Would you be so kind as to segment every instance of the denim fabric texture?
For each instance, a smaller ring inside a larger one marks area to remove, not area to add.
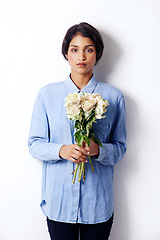
[[[42,188],[42,192],[41,207],[44,214],[51,220],[70,223],[74,223],[93,224],[107,221],[112,216],[114,209],[113,184],[113,173],[114,165],[124,157],[126,150],[126,120],[125,103],[124,98],[121,92],[115,88],[107,84],[97,81],[94,74],[90,81],[81,91],[85,93],[99,93],[103,98],[109,102],[108,110],[104,119],[99,119],[93,127],[97,138],[102,142],[104,148],[100,147],[100,152],[98,158],[92,157],[94,172],[92,170],[89,161],[85,164],[86,168],[86,180],[79,182],[77,178],[73,185],[71,172],[75,169],[76,164],[68,160],[59,157],[60,148],[64,145],[75,143],[73,126],[74,122],[68,119],[66,115],[65,98],[70,93],[78,92],[79,90],[68,75],[64,81],[50,84],[42,88],[39,92],[35,102],[31,123],[28,144],[30,154],[35,158],[43,161]]]

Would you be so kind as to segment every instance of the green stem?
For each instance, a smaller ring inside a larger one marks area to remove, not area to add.
[[[85,180],[85,163],[83,161],[82,165],[83,173],[83,183]]]
[[[92,169],[93,173],[94,172],[94,168],[91,160],[91,156],[87,156],[89,157],[89,161],[91,165]]]
[[[76,176],[79,165],[78,163],[76,166],[75,172],[74,170],[74,175],[72,183],[73,185],[75,182]]]
[[[83,168],[82,167],[82,163],[80,163],[79,166],[79,183],[81,181]]]

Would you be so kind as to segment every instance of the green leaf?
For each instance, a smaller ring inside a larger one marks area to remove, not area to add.
[[[103,146],[101,142],[102,141],[99,141],[95,135],[96,134],[92,131],[94,130],[92,130],[89,137],[92,141],[96,142],[99,146],[103,148]]]
[[[86,133],[88,137],[90,132],[91,127],[90,124],[87,124],[86,127]]]
[[[90,115],[86,118],[86,122],[88,122],[92,120],[94,117],[95,119],[95,111],[92,111]]]
[[[81,137],[80,136],[77,136],[77,142],[78,146],[82,146],[80,145]]]
[[[85,136],[85,141],[89,147],[90,145],[90,140],[85,134],[84,138]]]
[[[79,129],[77,129],[75,133],[76,134],[77,134],[82,131]]]
[[[79,146],[82,146],[82,144],[85,139],[85,136],[84,138],[85,135],[83,135],[78,143]]]

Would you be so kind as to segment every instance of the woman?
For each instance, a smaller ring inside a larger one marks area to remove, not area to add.
[[[78,240],[80,235],[80,240],[105,240],[109,238],[113,220],[113,168],[116,163],[122,159],[126,151],[126,131],[125,108],[124,98],[121,92],[111,86],[97,81],[92,72],[94,67],[101,58],[103,51],[103,41],[98,31],[92,26],[83,22],[82,23],[72,26],[67,32],[62,45],[62,54],[68,61],[71,67],[71,74],[63,81],[47,85],[40,90],[36,100],[33,112],[28,143],[30,153],[33,157],[43,161],[42,194],[41,208],[47,218],[48,229],[52,240],[62,240],[60,239]],[[75,124],[66,117],[65,98],[68,94],[81,91],[85,93],[99,93],[109,104],[106,117],[97,121],[93,128],[97,138],[102,142],[103,148],[91,140],[90,147],[84,144],[80,147],[75,143],[73,126]],[[80,182],[76,181],[72,184],[73,175],[69,174],[75,169],[75,165],[81,162],[85,162],[86,170],[86,178],[85,182]],[[94,174],[87,160],[88,155],[91,155],[94,168]]]

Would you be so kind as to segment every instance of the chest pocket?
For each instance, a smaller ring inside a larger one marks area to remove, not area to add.
[[[98,123],[93,124],[93,130],[95,134],[95,135],[98,139],[99,140],[104,143],[108,142],[109,141],[110,125],[109,123],[102,123],[96,122]]]

